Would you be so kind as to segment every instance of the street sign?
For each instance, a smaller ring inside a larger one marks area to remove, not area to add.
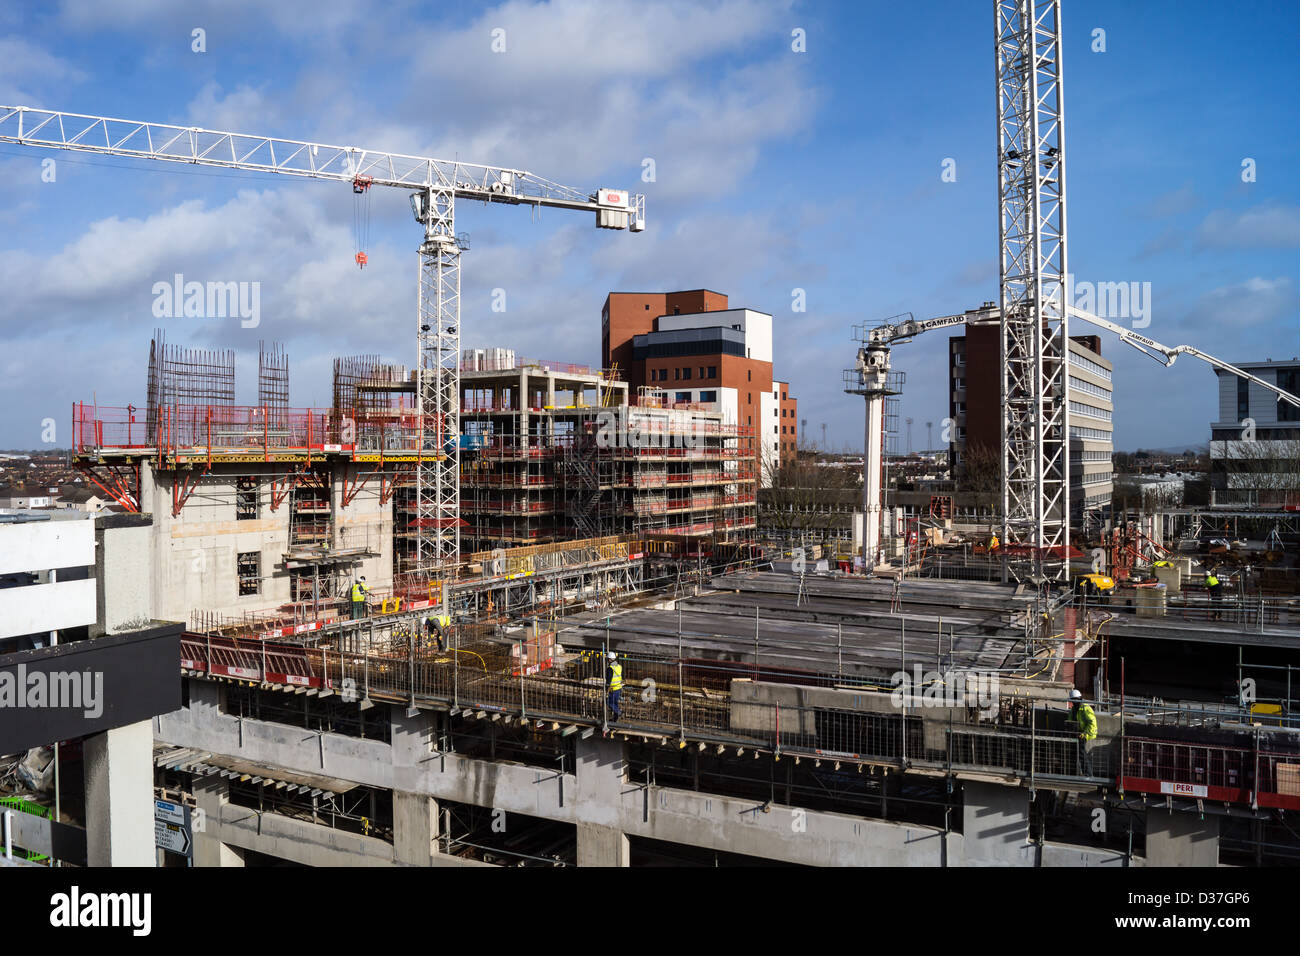
[[[173,853],[184,856],[192,855],[193,844],[191,826],[191,813],[189,807],[168,801],[155,799],[155,842],[156,846]]]

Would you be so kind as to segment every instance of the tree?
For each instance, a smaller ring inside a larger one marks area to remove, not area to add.
[[[1221,457],[1223,477],[1223,488],[1229,500],[1219,503],[1240,503],[1269,507],[1277,507],[1300,502],[1300,438],[1288,437],[1279,439],[1252,439],[1222,442],[1223,453]],[[1242,502],[1237,499],[1243,496],[1253,500]]]
[[[826,513],[848,513],[859,508],[861,472],[857,469],[829,465],[807,455],[781,460],[770,451],[764,450],[763,469],[771,484],[761,492],[762,524],[770,528],[785,530],[819,529],[827,527]]]
[[[1002,464],[1000,451],[996,447],[980,442],[968,442],[963,453],[958,487],[962,490],[974,494],[974,504],[978,506],[996,506],[1000,504],[1002,487]]]

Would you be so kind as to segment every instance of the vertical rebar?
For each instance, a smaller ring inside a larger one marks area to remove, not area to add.
[[[519,658],[520,662],[519,673],[520,704],[521,720],[526,720],[526,706],[524,676],[526,664],[526,653],[525,642],[522,632],[521,634],[519,648]]]

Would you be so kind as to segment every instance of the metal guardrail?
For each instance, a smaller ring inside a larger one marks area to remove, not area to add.
[[[366,653],[189,636],[182,640],[182,669],[188,673],[340,694],[346,701],[383,700],[440,705],[458,711],[564,725],[606,727],[680,743],[710,744],[813,759],[999,773],[1017,777],[1032,788],[1058,781],[1085,781],[1137,792],[1218,799],[1300,809],[1300,755],[1261,750],[1257,734],[1253,746],[1201,745],[1184,741],[1103,734],[1085,746],[1075,732],[1047,727],[1047,711],[1031,708],[979,722],[963,708],[947,709],[947,719],[911,707],[870,712],[854,705],[852,692],[832,696],[825,705],[789,704],[750,695],[789,690],[783,678],[813,686],[830,686],[807,675],[783,675],[739,662],[710,662],[641,654],[620,654],[625,682],[620,719],[612,721],[604,681],[603,651],[593,651],[552,666],[542,646],[547,636],[527,631],[515,641],[477,639],[463,646],[456,634],[449,649],[438,652],[421,634],[395,634]],[[734,688],[748,685],[751,693],[736,697]]]

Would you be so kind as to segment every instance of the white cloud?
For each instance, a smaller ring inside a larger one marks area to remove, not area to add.
[[[0,335],[15,336],[36,316],[52,328],[83,325],[92,314],[102,336],[110,325],[126,323],[151,328],[154,282],[171,282],[174,273],[183,273],[188,281],[261,282],[262,327],[246,331],[234,320],[188,320],[197,336],[230,339],[257,335],[287,339],[297,334],[334,333],[338,346],[366,341],[366,326],[413,299],[413,273],[408,256],[385,252],[362,274],[353,263],[354,244],[348,229],[331,221],[318,201],[300,189],[287,193],[246,190],[222,205],[209,208],[200,200],[187,200],[141,219],[107,218],[91,223],[77,238],[48,256],[11,249],[0,261],[0,284],[20,292],[0,303]]]
[[[1264,326],[1296,311],[1298,303],[1293,281],[1288,277],[1273,278],[1253,277],[1242,282],[1213,289],[1201,295],[1187,316],[1186,324],[1193,327],[1214,327],[1227,335],[1246,329]],[[1207,343],[1198,343],[1209,352],[1214,349]]]
[[[210,82],[205,84],[186,107],[187,124],[213,130],[274,136],[280,135],[279,128],[283,122],[279,109],[267,99],[262,89],[255,89],[242,84],[224,95],[220,83]]]
[[[45,101],[36,91],[48,91],[57,85],[61,88],[84,81],[86,75],[67,60],[21,38],[0,36],[0,102],[10,105],[41,105]]]
[[[373,18],[372,8],[360,4],[323,3],[318,0],[278,0],[270,4],[255,0],[195,0],[182,4],[169,0],[115,0],[112,4],[98,0],[63,0],[59,5],[60,21],[69,28],[87,31],[134,31],[147,30],[156,35],[171,32],[189,49],[190,29],[197,27],[234,38],[251,29],[273,28],[289,37],[337,32],[360,28]]]
[[[1237,214],[1224,209],[1213,212],[1203,221],[1197,232],[1198,242],[1203,248],[1300,247],[1300,206],[1258,205]]]

